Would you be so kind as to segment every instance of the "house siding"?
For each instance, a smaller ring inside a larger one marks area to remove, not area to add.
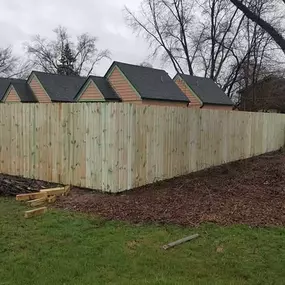
[[[9,102],[21,102],[21,101],[17,93],[13,87],[12,86],[8,92],[7,96],[4,102],[8,103]]]
[[[140,98],[134,89],[128,81],[121,73],[117,66],[113,69],[113,70],[108,78],[108,80],[112,87],[123,101],[137,101],[141,100]]]
[[[201,105],[201,103],[199,99],[192,93],[187,85],[181,78],[177,78],[175,81],[175,82],[182,92],[187,96],[190,101],[189,107],[200,107]]]
[[[43,88],[37,79],[35,75],[34,75],[32,79],[30,80],[29,84],[39,103],[50,103],[51,101],[50,97],[48,96]]]
[[[102,95],[100,91],[98,89],[91,80],[87,84],[87,88],[83,91],[80,98],[79,97],[79,101],[93,101],[91,100],[98,101],[105,101],[105,99]]]

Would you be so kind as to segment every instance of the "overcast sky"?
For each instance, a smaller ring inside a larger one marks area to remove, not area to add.
[[[148,44],[142,39],[133,34],[131,29],[126,26],[123,16],[123,9],[124,5],[136,10],[139,6],[140,0],[52,0],[45,1],[39,0],[1,0],[1,6],[0,29],[0,46],[5,47],[9,45],[13,46],[14,52],[18,54],[23,53],[23,43],[27,41],[35,34],[39,34],[43,37],[53,37],[52,30],[59,25],[65,26],[72,35],[76,35],[82,33],[87,32],[99,38],[99,48],[107,48],[111,51],[113,60],[128,62],[129,63],[138,64],[147,59],[148,53]],[[110,61],[103,61],[96,69],[96,75],[103,75],[111,63]]]

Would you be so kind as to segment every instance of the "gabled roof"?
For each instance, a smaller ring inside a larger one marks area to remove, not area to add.
[[[229,106],[233,106],[234,104],[233,103],[227,95],[218,86],[212,79],[182,74],[178,74],[195,94],[202,102],[203,104],[224,105]]]
[[[26,81],[15,81],[17,82],[10,83],[10,84],[7,90],[8,91],[10,87],[14,87],[14,88],[18,95],[22,103],[23,102],[37,102],[37,100],[32,90],[29,85]]]
[[[164,70],[156,69],[147,67],[128,64],[115,61],[107,72],[106,77],[114,67],[117,66],[123,74],[139,94],[142,99],[157,100],[172,101],[185,102],[189,102],[189,99],[183,93],[170,77]]]
[[[10,84],[11,83],[20,82],[24,82],[26,81],[22,79],[6,78],[0,78],[0,101],[2,101],[7,90]]]
[[[47,73],[35,71],[33,71],[32,74],[35,74],[43,87],[52,101],[59,102],[73,102],[75,97],[82,86],[86,80],[86,77],[74,76],[70,76],[54,74]]]
[[[105,77],[94,76],[90,75],[92,76],[89,76],[83,85],[78,92],[75,99],[77,99],[82,91],[86,84],[90,79],[95,84],[106,100],[115,100],[120,101],[121,99],[113,89]]]

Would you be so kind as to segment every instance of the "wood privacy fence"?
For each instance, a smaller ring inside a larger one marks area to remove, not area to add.
[[[200,110],[172,107],[141,106],[137,105],[117,103],[84,103],[80,104],[0,104],[0,172],[8,174],[21,176],[112,192],[117,192],[154,182],[160,180],[174,177],[224,163],[250,157],[278,149],[284,145],[284,138],[285,116],[277,114],[251,113],[232,111]]]

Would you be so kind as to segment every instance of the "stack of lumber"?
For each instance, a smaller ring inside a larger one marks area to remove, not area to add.
[[[66,196],[69,194],[70,190],[70,186],[67,186],[63,187],[53,188],[40,190],[40,192],[32,193],[20,194],[16,196],[16,200],[19,201],[24,201],[31,207],[38,207],[43,205],[47,203],[53,203],[55,202],[57,197],[60,196]],[[28,218],[40,215],[46,212],[47,211],[47,207],[42,207],[27,211],[25,213],[25,218]]]

